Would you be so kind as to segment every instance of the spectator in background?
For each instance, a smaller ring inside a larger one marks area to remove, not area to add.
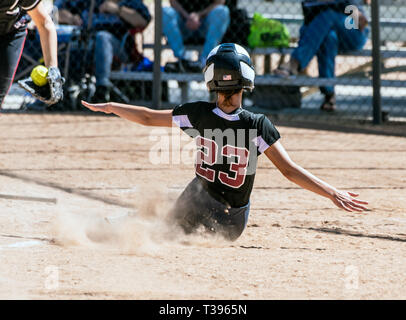
[[[187,71],[192,72],[201,72],[205,65],[206,58],[212,49],[220,43],[230,23],[230,14],[229,9],[225,4],[225,0],[170,0],[171,7],[163,7],[163,31],[174,54],[178,61],[177,63],[178,71],[183,72]],[[199,61],[191,61],[186,58],[186,52],[184,42],[192,39],[205,39],[204,47],[199,59]]]
[[[305,0],[303,4],[305,16],[305,24],[301,27],[298,47],[293,52],[289,64],[276,70],[276,74],[284,76],[296,75],[307,67],[314,56],[317,56],[318,61],[319,77],[326,78],[335,78],[335,58],[339,52],[345,52],[357,50],[361,50],[364,46],[368,37],[369,29],[367,28],[368,22],[361,3],[370,4],[370,0],[350,0],[346,1],[338,0],[324,1],[319,7],[306,7],[310,2],[314,4],[315,0]],[[325,97],[320,109],[324,111],[334,111],[336,107],[334,87],[321,87],[320,89]],[[345,7],[352,5],[359,9],[352,13],[352,17],[345,14]],[[309,10],[318,10],[318,14],[307,16],[305,7]]]
[[[118,56],[123,63],[129,60],[129,53],[123,50],[124,46],[123,39],[129,29],[136,28],[145,28],[152,19],[147,7],[143,4],[142,0],[126,0],[122,1],[114,0],[96,0],[91,29],[96,32],[95,39],[95,63],[96,91],[92,101],[109,101],[111,84],[109,79],[114,56]],[[59,17],[59,23],[87,27],[90,5],[90,1],[86,0],[56,0],[54,4],[58,7]]]

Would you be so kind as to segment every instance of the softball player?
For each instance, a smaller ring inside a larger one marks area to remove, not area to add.
[[[62,87],[63,81],[58,68],[57,59],[57,35],[54,24],[40,0],[2,0],[0,3],[0,108],[12,84],[23,50],[27,32],[26,27],[27,20],[26,13],[31,17],[38,29],[40,35],[42,50],[46,67],[50,70],[48,79],[50,84],[49,97],[44,97],[45,102],[55,103],[62,99]],[[35,95],[36,88],[29,91]]]
[[[242,98],[243,90],[252,90],[254,86],[255,71],[248,53],[244,48],[235,44],[222,44],[214,49],[208,57],[204,73],[208,90],[219,93],[216,103],[202,102],[189,103],[175,107],[174,110],[154,110],[143,107],[125,105],[116,103],[94,104],[82,102],[89,109],[106,113],[113,113],[123,118],[145,125],[170,127],[174,125],[178,126],[194,139],[198,148],[196,164],[196,176],[179,197],[169,216],[188,233],[192,232],[202,225],[209,231],[218,233],[230,240],[235,240],[241,235],[247,223],[250,205],[250,197],[253,187],[258,156],[264,153],[286,178],[306,189],[328,198],[338,207],[348,211],[363,211],[367,209],[367,201],[356,200],[357,194],[339,190],[319,179],[292,161],[281,144],[279,132],[265,115],[252,113],[242,108]]]

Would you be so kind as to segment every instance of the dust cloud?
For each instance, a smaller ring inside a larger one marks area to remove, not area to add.
[[[137,195],[137,208],[133,210],[122,208],[115,208],[114,213],[107,209],[97,211],[93,208],[76,208],[60,205],[57,210],[57,214],[53,222],[52,234],[55,244],[62,246],[77,246],[103,250],[110,249],[117,250],[122,254],[148,256],[158,256],[161,251],[174,246],[222,247],[229,246],[230,242],[219,236],[207,234],[203,228],[198,229],[194,234],[186,235],[180,227],[174,225],[167,218],[168,212],[175,202],[169,199],[165,193],[151,192],[152,195],[141,194]]]

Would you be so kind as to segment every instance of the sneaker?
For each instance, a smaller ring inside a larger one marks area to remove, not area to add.
[[[201,63],[198,61],[185,60],[181,60],[181,64],[186,72],[195,73],[201,73],[202,71]]]
[[[95,93],[91,99],[91,102],[94,103],[101,103],[110,101],[110,88],[106,86],[100,86],[102,85],[98,86],[97,85]]]
[[[200,73],[202,72],[201,63],[197,61],[193,61],[185,59],[182,59],[178,61],[173,63],[167,63],[164,69],[165,72],[170,73]]]
[[[179,62],[169,62],[165,65],[164,70],[164,72],[169,73],[179,73],[180,71],[180,69]]]
[[[327,93],[329,94],[325,94],[325,98],[324,101],[320,107],[321,110],[324,111],[328,112],[332,112],[336,110],[336,100],[335,93]]]

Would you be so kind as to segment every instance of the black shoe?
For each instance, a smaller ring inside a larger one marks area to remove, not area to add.
[[[202,71],[201,65],[198,61],[194,61],[183,59],[180,60],[174,63],[167,63],[164,69],[165,72],[172,73],[201,73]]]
[[[334,93],[326,93],[325,96],[324,101],[320,107],[321,110],[323,111],[330,112],[334,112],[336,109],[336,98]]]
[[[196,61],[192,61],[183,59],[179,62],[181,62],[181,67],[182,65],[185,71],[185,72],[196,73],[201,73],[202,71],[201,65],[200,62]]]
[[[106,86],[96,86],[96,90],[95,93],[91,99],[91,102],[94,103],[98,103],[109,102],[110,100],[110,88]]]
[[[164,70],[164,72],[169,73],[180,73],[180,66],[179,62],[169,62],[165,65]]]

